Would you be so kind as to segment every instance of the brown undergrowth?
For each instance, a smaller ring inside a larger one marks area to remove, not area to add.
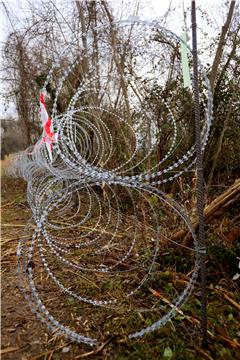
[[[9,360],[13,359],[30,360],[38,359],[47,360],[88,358],[93,359],[170,359],[182,360],[209,359],[240,359],[239,324],[240,299],[237,284],[233,279],[238,270],[237,250],[239,251],[238,239],[240,219],[237,207],[211,222],[207,227],[208,252],[207,257],[208,279],[208,316],[209,344],[208,349],[201,349],[200,342],[200,287],[197,282],[194,292],[183,308],[179,309],[175,318],[161,329],[142,338],[130,340],[124,335],[135,327],[145,327],[155,321],[154,315],[139,311],[128,311],[124,308],[117,314],[112,311],[106,312],[96,311],[89,307],[81,308],[76,300],[70,298],[61,303],[61,293],[44,276],[40,271],[38,280],[39,288],[49,309],[61,320],[70,324],[79,317],[77,324],[79,332],[83,324],[89,335],[96,334],[102,341],[94,348],[68,341],[57,333],[53,334],[32,314],[20,291],[16,270],[16,251],[19,238],[25,237],[24,241],[29,241],[28,234],[24,233],[24,228],[31,215],[25,196],[26,184],[20,180],[3,177],[2,182],[2,345],[1,355],[3,359]],[[166,269],[160,269],[156,278],[144,290],[149,307],[153,302],[170,309],[172,305],[170,299],[173,292],[184,287],[188,281],[191,274],[186,271],[177,271],[173,266]],[[86,279],[80,278],[77,286],[84,287],[84,291],[92,295],[99,285],[97,278],[95,283],[91,284]],[[119,287],[110,283],[100,290],[107,292],[111,289],[116,295],[121,288],[120,282]],[[168,257],[175,256],[171,252],[165,252],[161,260],[167,262]],[[70,270],[64,272],[63,279],[67,282],[72,275]],[[62,308],[55,308],[58,302],[62,304]],[[157,310],[155,316],[161,316],[161,312]],[[176,257],[182,256],[185,262],[184,252]],[[127,236],[122,229],[121,236]],[[37,259],[35,266],[40,266]],[[94,324],[90,321],[94,316]],[[139,304],[144,307],[147,304]]]

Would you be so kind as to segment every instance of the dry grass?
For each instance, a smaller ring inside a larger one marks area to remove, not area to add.
[[[169,267],[167,271],[161,271],[151,284],[144,289],[145,295],[144,303],[136,302],[132,306],[137,307],[139,311],[131,311],[131,303],[127,304],[117,312],[110,308],[107,310],[89,306],[83,306],[70,297],[65,298],[59,292],[58,288],[53,285],[40,269],[39,260],[36,256],[35,267],[39,268],[37,281],[42,296],[51,312],[64,322],[91,336],[95,334],[103,341],[94,349],[68,341],[57,334],[53,334],[47,330],[46,326],[40,323],[30,311],[20,291],[16,274],[16,251],[18,239],[24,236],[24,240],[28,242],[28,234],[23,234],[24,226],[30,215],[25,198],[25,184],[19,180],[3,178],[2,185],[2,323],[2,358],[8,360],[29,359],[45,359],[49,360],[85,358],[104,359],[155,359],[159,358],[172,360],[221,359],[239,359],[239,307],[240,299],[237,287],[231,278],[235,268],[230,267],[231,260],[237,255],[238,245],[234,242],[224,244],[218,237],[219,229],[221,224],[221,234],[226,234],[222,224],[222,220],[216,220],[208,230],[208,305],[209,327],[209,349],[200,349],[199,340],[200,306],[199,286],[197,283],[194,293],[186,304],[178,313],[175,319],[156,332],[139,339],[130,341],[125,335],[135,328],[145,327],[161,316],[161,311],[157,310],[151,314],[140,310],[155,304],[156,309],[160,305],[170,310],[171,306],[172,292],[177,291],[185,286],[188,280],[187,271],[185,274],[175,273],[174,267]],[[53,262],[55,270],[66,284],[82,288],[84,293],[90,295],[99,293],[102,285],[102,278],[91,279],[82,274],[78,278],[70,270],[61,275],[59,264]],[[121,296],[121,282],[107,282],[101,291]],[[126,235],[123,228],[120,233],[122,238]],[[160,261],[167,261],[167,255],[162,257]],[[225,216],[237,218],[233,213]],[[163,357],[165,353],[170,353],[169,357]],[[9,164],[9,158],[5,164]],[[165,350],[170,348],[171,352]],[[225,223],[230,224],[226,219]]]

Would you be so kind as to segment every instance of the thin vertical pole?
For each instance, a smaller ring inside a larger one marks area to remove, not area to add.
[[[207,346],[207,302],[206,279],[206,267],[205,263],[206,251],[206,247],[204,227],[204,193],[203,170],[203,158],[201,146],[201,139],[200,116],[199,93],[198,70],[197,42],[197,34],[196,11],[196,4],[195,0],[192,0],[192,40],[193,62],[193,79],[194,101],[195,127],[196,156],[196,165],[197,181],[196,185],[197,201],[197,209],[199,220],[198,241],[200,261],[201,289],[201,326],[202,346],[205,347]]]

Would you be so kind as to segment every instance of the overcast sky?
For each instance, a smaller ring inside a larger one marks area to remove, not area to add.
[[[180,33],[183,25],[183,8],[187,9],[191,4],[191,0],[141,0],[140,13],[140,18],[160,18],[165,15],[170,5],[177,10],[178,15],[168,21],[168,26],[177,33]],[[0,26],[0,42],[4,41],[6,35],[11,29],[11,25],[8,20],[2,4],[4,2],[10,11],[13,19],[17,19],[17,24],[14,25],[21,27],[22,20],[27,15],[28,9],[28,0],[2,0],[0,8],[0,15],[1,19]],[[222,9],[223,0],[196,0],[197,6],[201,6],[202,9],[207,12],[213,22],[214,31],[219,31],[222,25],[221,21],[224,15]],[[129,15],[129,9],[134,10],[134,0],[108,0],[116,9],[121,7],[126,9],[125,17]],[[71,0],[55,0],[56,3],[61,2],[68,4],[70,4]],[[30,0],[30,2],[42,4],[42,0]],[[200,25],[202,21],[199,13],[198,21]],[[188,25],[190,25],[190,19],[188,19]]]
[[[139,15],[141,19],[145,19],[162,18],[166,13],[170,5],[174,8],[176,8],[174,16],[169,16],[166,26],[180,36],[184,25],[183,9],[187,9],[191,4],[191,0],[141,0]],[[9,10],[12,20],[16,19],[13,25],[16,28],[21,28],[24,19],[27,15],[28,9],[28,0],[6,0],[1,2],[0,9],[0,40],[1,48],[6,38],[7,34],[12,31],[12,26],[5,12],[2,2],[4,2]],[[222,1],[220,0],[196,0],[196,4],[200,6],[206,12],[213,22],[212,26],[207,29],[208,33],[216,34],[219,32],[223,23],[224,15],[225,11],[221,5]],[[126,18],[134,12],[134,6],[135,1],[131,0],[108,0],[114,8],[116,16],[120,16],[120,12],[123,18]],[[203,29],[206,30],[206,23],[205,19],[201,17],[201,13],[198,11],[197,16],[199,32],[199,43],[204,42],[205,40],[201,33]],[[0,119],[14,113],[14,108],[12,103],[6,114],[0,95]],[[55,0],[57,4],[59,1],[70,5],[70,0]],[[37,3],[41,4],[41,0],[31,0],[34,4]],[[190,18],[187,18],[187,26],[190,30]],[[5,91],[1,81],[0,92]]]

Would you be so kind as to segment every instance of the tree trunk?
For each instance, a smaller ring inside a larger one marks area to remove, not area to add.
[[[226,22],[222,28],[220,38],[215,56],[213,63],[211,72],[210,77],[210,81],[213,94],[214,92],[214,87],[218,69],[220,64],[222,55],[226,40],[227,34],[228,33],[233,15],[236,2],[235,0],[232,0],[230,6]]]
[[[214,218],[220,215],[239,201],[240,201],[240,179],[237,179],[233,185],[231,186],[214,200],[210,204],[206,206],[204,210],[204,214],[205,224],[210,222]],[[182,239],[184,239],[184,245],[188,245],[192,241],[192,237],[188,230],[180,230],[173,235],[171,239],[175,241]],[[198,219],[193,219],[192,222],[194,229],[197,230],[199,225]]]

